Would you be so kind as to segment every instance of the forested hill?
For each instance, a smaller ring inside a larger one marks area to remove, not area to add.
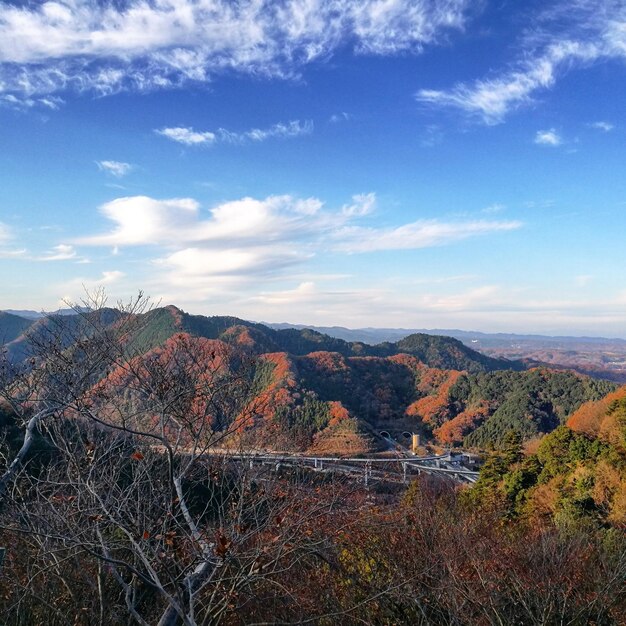
[[[547,433],[566,421],[583,402],[600,399],[616,386],[571,372],[537,368],[525,371],[520,363],[490,358],[449,337],[415,334],[398,341],[375,345],[341,340],[309,329],[273,329],[234,317],[189,315],[172,305],[137,315],[106,308],[74,315],[50,315],[34,322],[24,321],[25,331],[6,344],[5,352],[13,362],[34,363],[31,339],[41,346],[50,342],[73,358],[81,354],[82,341],[100,329],[113,332],[122,322],[131,322],[124,334],[124,347],[141,360],[176,358],[186,363],[195,352],[200,362],[217,353],[224,353],[221,368],[231,368],[235,354],[254,356],[254,374],[247,405],[256,407],[255,437],[265,446],[286,449],[315,449],[330,452],[364,451],[376,446],[375,433],[383,428],[393,433],[419,432],[425,440],[447,445],[466,445],[479,448],[499,445],[510,429],[527,439]],[[115,386],[124,382],[123,372],[102,372],[100,378]],[[7,336],[14,336],[19,330],[11,316],[4,316]],[[237,415],[223,415],[220,420],[236,419]]]
[[[482,470],[479,481],[470,493],[470,498],[480,502],[496,501],[509,518],[552,517],[561,522],[584,521],[589,529],[596,525],[617,527],[626,530],[626,386],[597,401],[585,403],[571,416],[566,425],[560,426],[522,454],[519,437],[508,433],[502,452],[490,458]]]
[[[525,366],[520,362],[488,357],[467,347],[459,341],[450,337],[428,335],[416,333],[393,343],[387,342],[373,346],[362,342],[349,342],[309,329],[273,329],[263,324],[250,322],[236,317],[191,315],[173,306],[165,306],[144,314],[137,326],[137,331],[133,340],[138,350],[146,351],[159,345],[176,333],[185,332],[193,336],[222,340],[242,347],[257,354],[272,352],[285,352],[295,355],[303,355],[317,351],[336,352],[344,356],[370,356],[387,357],[402,353],[411,354],[427,365],[438,368],[463,370],[473,373],[503,369],[522,370]],[[26,358],[28,352],[24,347],[29,327],[31,333],[44,334],[53,329],[62,329],[69,337],[76,326],[88,316],[98,312],[92,312],[79,315],[50,315],[35,321],[4,313],[0,313],[0,336],[8,346],[9,352],[15,358]]]
[[[372,346],[362,342],[349,342],[309,329],[273,329],[263,324],[246,321],[235,317],[190,315],[173,306],[152,310],[145,317],[145,323],[136,340],[138,346],[146,349],[154,347],[177,332],[186,332],[193,336],[216,339],[241,346],[257,354],[272,352],[286,352],[293,355],[302,355],[320,351],[335,352],[345,356],[368,356],[387,357],[404,353],[415,356],[426,365],[439,368],[463,370],[474,373],[504,369],[522,370],[525,366],[520,362],[491,358],[474,351],[454,338],[421,334],[413,334],[395,343],[388,342]]]

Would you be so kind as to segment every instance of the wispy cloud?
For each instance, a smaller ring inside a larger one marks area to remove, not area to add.
[[[447,90],[421,89],[416,95],[417,100],[429,104],[456,108],[470,115],[478,117],[488,124],[500,123],[508,113],[531,102],[535,93],[552,87],[560,76],[568,71],[606,59],[626,59],[626,6],[618,0],[578,0],[574,2],[559,1],[549,5],[530,25],[520,43],[520,59],[512,66],[490,77],[470,83],[460,83]]]
[[[427,148],[431,148],[442,143],[444,136],[444,132],[440,125],[436,124],[430,124],[425,126],[420,143],[421,146]]]
[[[495,214],[503,212],[506,208],[507,207],[503,204],[499,203],[495,203],[486,207],[481,210],[481,213],[486,214]]]
[[[72,245],[64,244],[60,244],[53,247],[52,251],[46,254],[37,257],[37,260],[44,261],[55,261],[68,260],[77,258],[77,253],[75,249]]]
[[[25,261],[54,261],[61,260],[78,259],[77,253],[74,247],[68,244],[59,244],[53,247],[47,252],[40,254],[34,254],[26,248],[12,249],[7,246],[16,239],[16,234],[10,226],[0,222],[0,258],[7,259],[13,259]],[[47,226],[41,230],[55,230],[54,227]]]
[[[41,97],[32,97],[22,96],[18,97],[11,93],[2,94],[2,86],[0,83],[0,105],[13,109],[21,110],[39,107],[55,110],[64,102],[61,98],[53,96]]]
[[[109,160],[95,161],[100,170],[117,178],[121,178],[129,174],[134,169],[134,165],[124,162]]]
[[[284,123],[280,122],[264,129],[255,128],[242,132],[235,132],[221,128],[215,131],[197,131],[190,127],[176,127],[159,129],[155,130],[156,133],[178,143],[189,146],[209,145],[219,142],[238,144],[249,142],[261,142],[273,138],[292,138],[309,134],[313,131],[313,122],[309,120],[303,122],[297,120]]]
[[[19,259],[24,257],[27,253],[27,249],[12,249],[4,246],[6,246],[15,239],[15,234],[12,228],[6,224],[0,222],[0,258],[7,259]]]
[[[336,241],[336,249],[349,253],[378,251],[383,250],[400,250],[424,248],[445,245],[471,237],[519,229],[523,224],[518,221],[490,221],[484,220],[448,223],[435,220],[420,220],[415,222],[392,228],[366,228],[355,226],[345,228],[335,233],[333,237]]]
[[[331,123],[335,124],[348,121],[350,120],[350,115],[346,112],[339,112],[341,113],[336,113],[330,116],[329,121]]]
[[[561,145],[562,141],[561,137],[554,128],[547,130],[541,130],[536,133],[534,140],[535,144],[555,147]]]
[[[204,0],[162,0],[150,3],[137,0],[121,3],[76,0],[68,3],[50,2],[30,4],[4,3],[0,5],[0,91],[24,100],[66,89],[93,90],[105,94],[125,89],[144,90],[210,80],[212,75],[235,71],[259,76],[290,77],[311,61],[327,59],[340,47],[351,46],[356,54],[390,55],[400,53],[419,53],[425,45],[437,44],[449,31],[463,29],[470,0],[448,0],[444,3],[408,0],[243,0],[236,2]]]
[[[608,132],[614,129],[615,127],[613,124],[605,121],[598,121],[590,124],[588,125],[592,128],[606,132]]]

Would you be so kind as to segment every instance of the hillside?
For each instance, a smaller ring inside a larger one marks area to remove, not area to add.
[[[416,333],[397,341],[375,345],[341,340],[309,329],[274,329],[234,317],[191,315],[171,305],[139,315],[124,316],[113,308],[70,316],[49,316],[38,320],[6,346],[9,358],[22,363],[31,355],[30,340],[68,352],[68,358],[80,359],[81,350],[74,344],[79,337],[90,337],[98,327],[111,333],[124,322],[124,344],[137,368],[147,376],[155,374],[147,365],[157,359],[167,371],[169,358],[179,365],[188,361],[187,349],[199,360],[185,375],[185,381],[192,380],[215,357],[206,355],[221,354],[217,367],[223,376],[233,375],[244,361],[250,363],[245,385],[237,388],[238,405],[225,403],[217,423],[210,408],[205,409],[207,424],[241,421],[238,435],[264,447],[278,449],[315,449],[338,452],[371,450],[377,447],[377,433],[384,429],[399,438],[403,432],[419,432],[425,440],[445,445],[464,445],[481,448],[499,445],[511,428],[527,439],[546,433],[563,423],[583,402],[600,399],[615,388],[612,384],[570,372],[538,368],[526,371],[521,363],[489,358],[451,338]],[[114,403],[117,389],[141,419],[148,419],[151,409],[147,399],[130,396],[122,372],[95,370],[90,378],[107,392],[109,404]]]
[[[97,329],[113,325],[119,320],[122,314],[115,309],[105,308],[97,311],[71,315],[63,314],[51,314],[33,321],[25,320],[28,324],[23,331],[11,341],[6,343],[5,348],[7,357],[10,361],[18,363],[23,362],[31,357],[33,353],[33,344],[53,346],[57,349],[68,349],[79,339],[91,336],[96,333]]]
[[[626,382],[626,340],[617,338],[535,335],[537,334],[490,333],[452,329],[357,328],[351,329],[337,326],[321,327],[282,323],[267,325],[276,329],[302,329],[307,328],[349,341],[373,344],[388,342],[399,342],[410,335],[428,335],[451,337],[458,340],[471,349],[489,357],[505,360],[525,362],[530,366],[537,365],[546,365],[568,369],[622,383]]]
[[[14,340],[24,333],[30,327],[33,321],[13,314],[2,311],[0,311],[0,344],[6,344]]]
[[[553,518],[561,523],[584,520],[593,524],[626,528],[626,386],[600,400],[584,403],[567,421],[542,439],[529,454],[523,455],[517,439],[509,433],[502,452],[489,460],[481,472],[480,480],[472,490],[471,498],[479,501],[494,500],[512,516]]]

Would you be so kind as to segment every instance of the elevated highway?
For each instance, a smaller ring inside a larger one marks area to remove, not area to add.
[[[421,474],[435,475],[459,483],[475,483],[480,473],[463,468],[452,454],[425,456],[370,457],[363,458],[257,453],[234,453],[221,451],[210,455],[229,460],[247,463],[251,468],[257,465],[273,465],[277,471],[284,467],[307,468],[319,472],[333,472],[343,474],[353,478],[362,480],[366,484],[372,481],[408,482],[413,478]]]

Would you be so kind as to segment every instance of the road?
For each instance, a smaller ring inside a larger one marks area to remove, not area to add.
[[[386,480],[394,482],[408,482],[411,478],[423,473],[445,477],[459,483],[474,483],[478,479],[479,473],[464,468],[449,454],[421,457],[411,456],[391,458],[374,457],[364,458],[353,458],[322,456],[271,454],[267,453],[257,454],[232,453],[221,451],[210,455],[248,463],[252,467],[257,464],[274,465],[278,470],[282,467],[307,467],[319,472],[336,472],[364,480],[366,484],[374,480]]]

